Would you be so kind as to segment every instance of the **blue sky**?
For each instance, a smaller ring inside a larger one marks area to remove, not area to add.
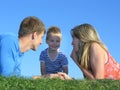
[[[113,57],[115,58],[118,63],[120,63],[120,52],[119,54],[120,46],[120,0],[0,0],[0,33],[5,33],[9,32],[17,34],[19,27],[20,24],[23,19],[24,18],[28,16],[36,16],[40,18],[44,23],[47,29],[51,26],[57,26],[61,29],[63,36],[63,37],[60,49],[65,53],[68,58],[69,62],[69,75],[77,79],[83,79],[83,76],[81,71],[72,60],[70,57],[70,52],[71,54],[72,47],[71,43],[72,39],[70,34],[70,30],[75,26],[84,23],[89,23],[93,25],[96,29],[100,36],[102,40],[108,48]],[[27,76],[29,77],[35,75],[40,75],[39,56],[40,52],[44,49],[48,47],[47,46],[45,42],[45,36],[43,39],[43,43],[36,52],[35,52],[31,50],[25,53],[22,63],[22,74],[23,76]]]

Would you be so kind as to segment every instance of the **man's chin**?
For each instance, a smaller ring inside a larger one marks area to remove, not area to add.
[[[38,50],[36,48],[32,48],[33,52],[34,51]]]

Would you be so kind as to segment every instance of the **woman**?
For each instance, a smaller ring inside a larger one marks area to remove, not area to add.
[[[79,67],[83,73],[85,77],[85,78],[92,79],[120,79],[120,66],[112,57],[108,51],[108,50],[104,44],[103,44],[98,35],[96,31],[92,25],[88,24],[81,24],[81,25],[74,27],[71,31],[71,33],[73,40],[72,42],[73,48],[71,55],[71,57]]]

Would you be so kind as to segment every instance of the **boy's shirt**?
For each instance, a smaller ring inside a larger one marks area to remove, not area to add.
[[[55,73],[60,72],[62,72],[62,67],[67,67],[68,65],[68,61],[66,55],[65,57],[65,53],[64,55],[63,53],[59,51],[58,54],[54,60],[51,60],[48,53],[48,48],[44,50],[43,50],[40,55],[40,61],[45,63],[46,65],[46,70],[47,74]]]

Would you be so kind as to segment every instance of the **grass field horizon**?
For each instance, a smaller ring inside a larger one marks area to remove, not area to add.
[[[120,81],[118,80],[90,80],[82,79],[66,80],[61,80],[57,78],[51,79],[47,78],[34,80],[29,78],[19,77],[20,78],[16,77],[6,77],[0,76],[0,90],[120,90]]]

